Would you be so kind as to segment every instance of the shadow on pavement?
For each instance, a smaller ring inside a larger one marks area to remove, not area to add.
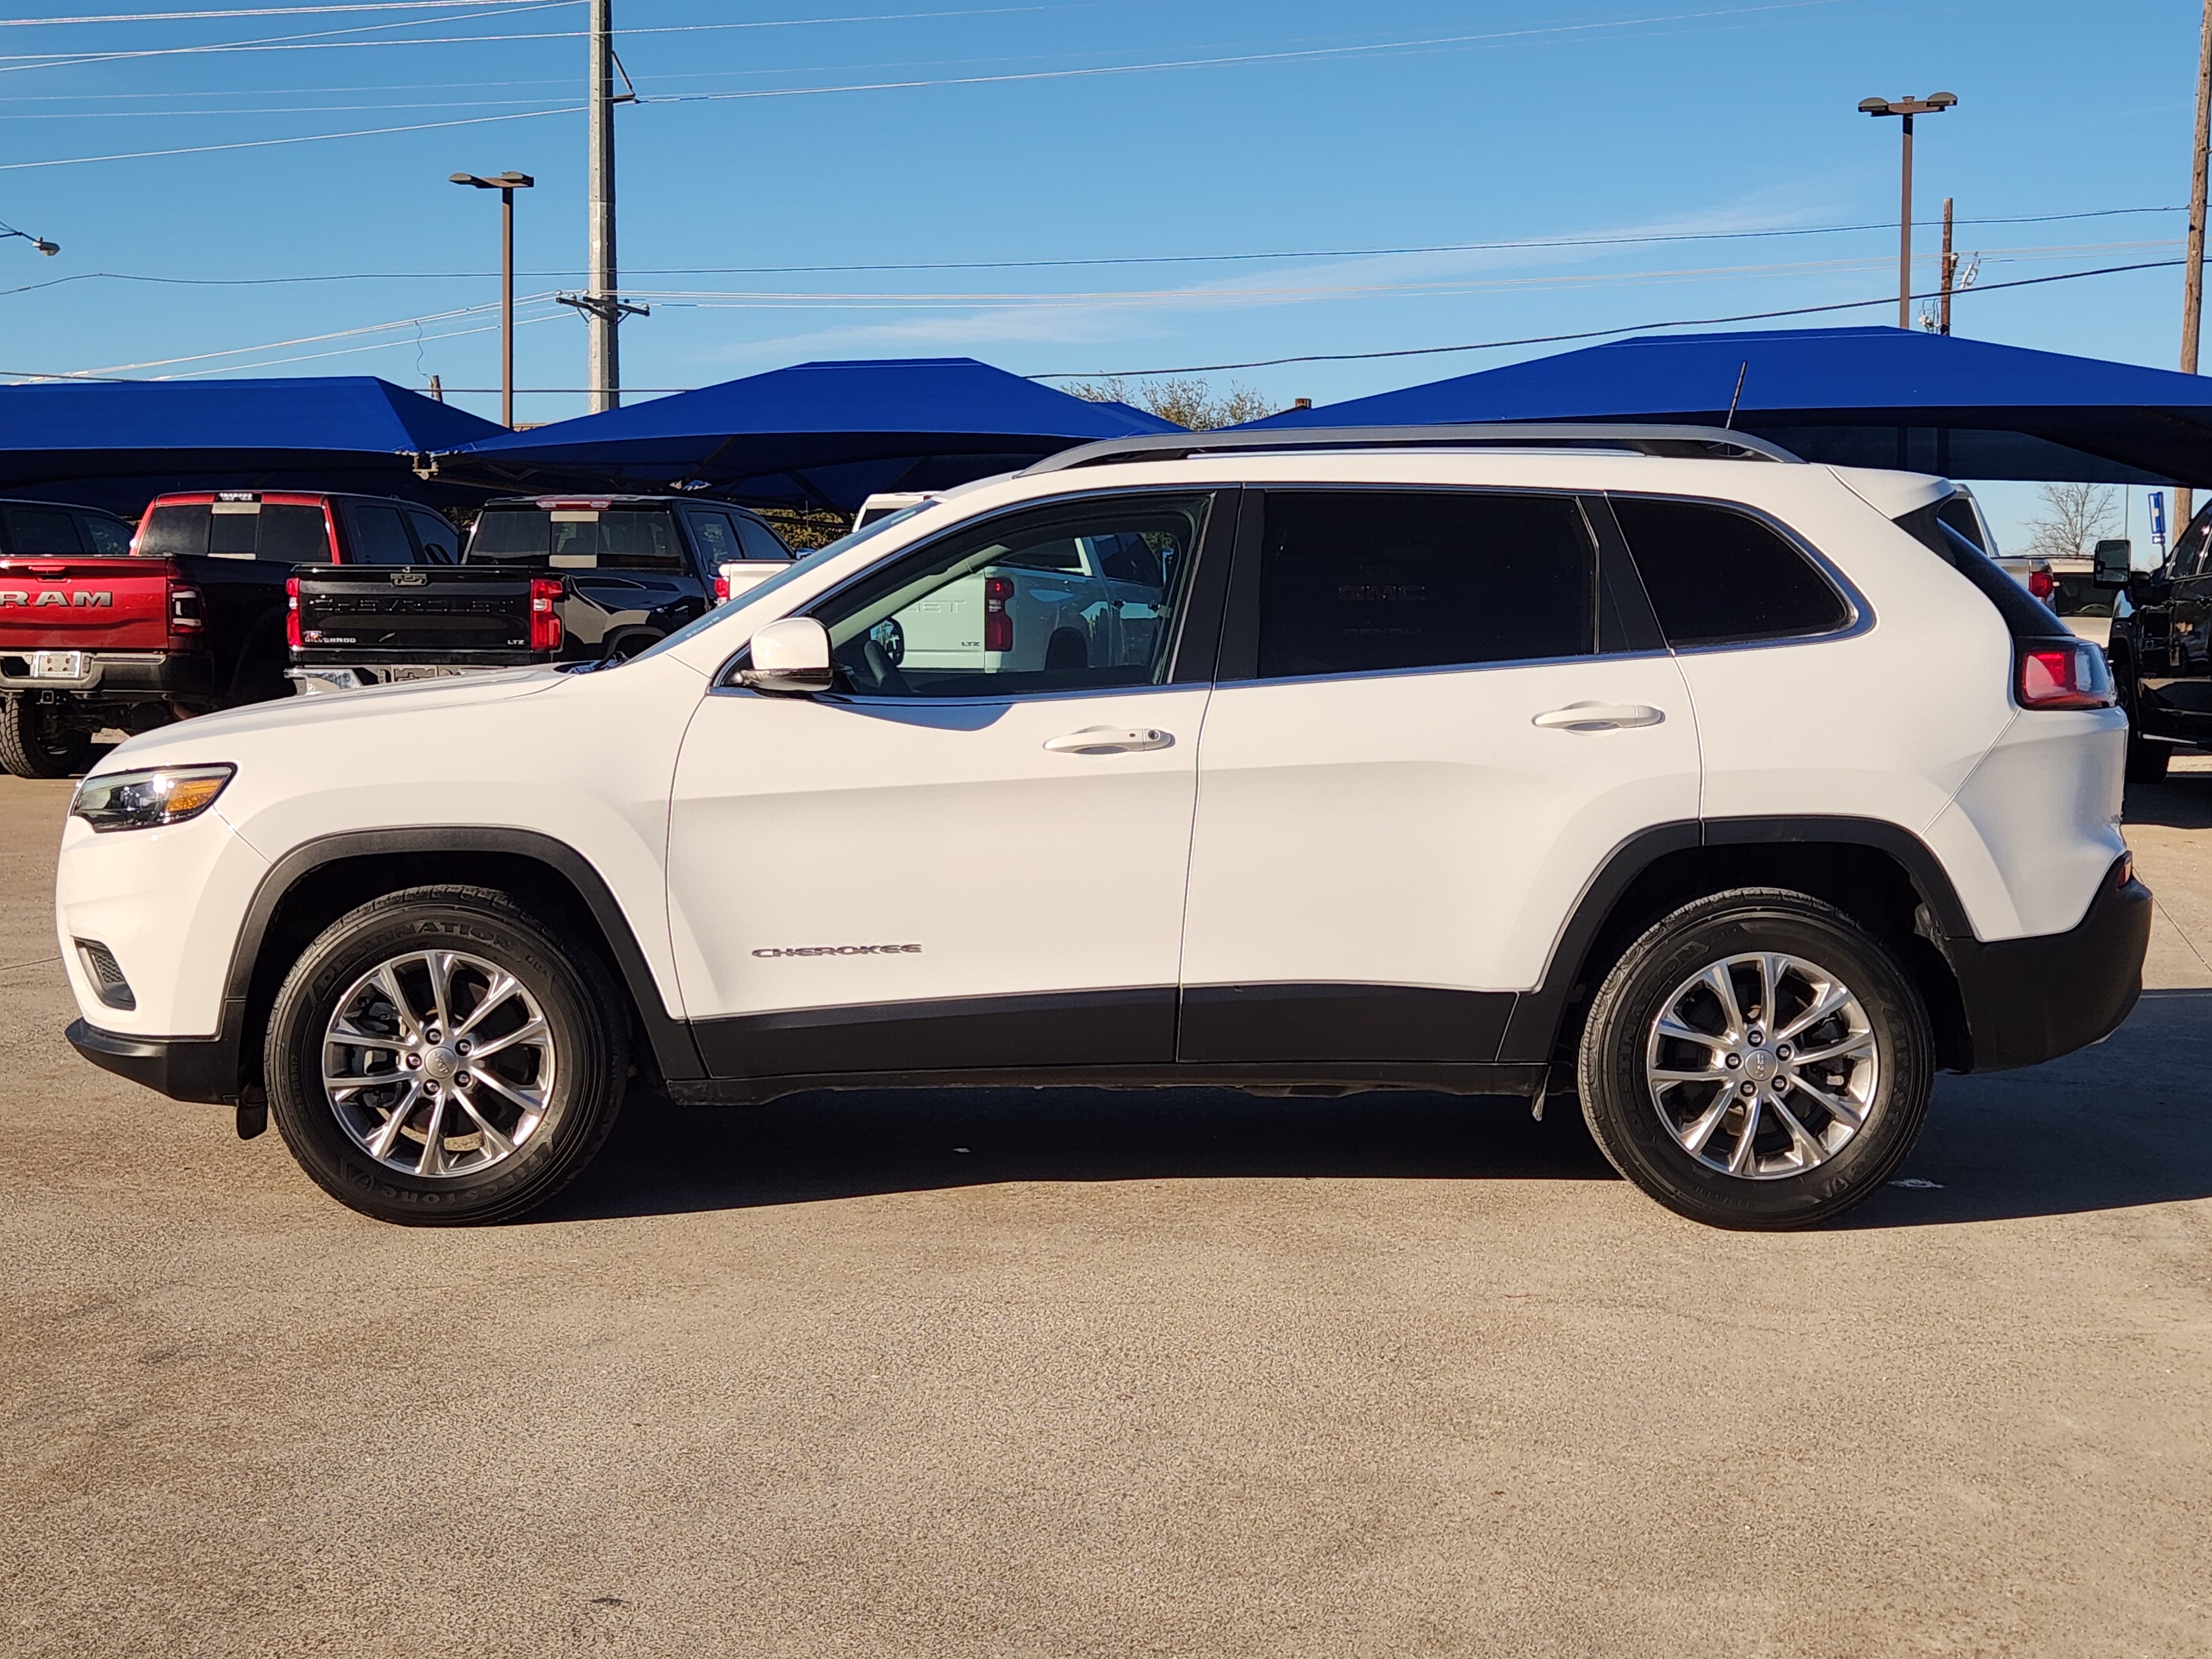
[[[607,1150],[569,1191],[532,1218],[550,1221],[700,1212],[1014,1182],[1063,1182],[1215,1178],[1375,1178],[1452,1182],[1617,1179],[1577,1121],[1534,1122],[1521,1102],[1384,1092],[1332,1100],[1253,1098],[1220,1091],[1047,1091],[814,1092],[763,1108],[679,1108],[650,1094],[632,1099]],[[1940,1079],[1931,1121],[1899,1178],[1936,1185],[1885,1189],[1840,1224],[1855,1227],[1911,1226],[2073,1213],[2212,1196],[2212,991],[2153,992],[2107,1043],[2026,1072]]]
[[[2172,772],[2161,783],[2130,783],[2125,789],[2123,818],[2125,823],[2154,825],[2187,830],[2212,829],[2212,774],[2199,772]]]
[[[1938,1182],[1937,1188],[1886,1189],[1840,1224],[1879,1227],[1992,1220],[2115,1209],[2212,1196],[2212,990],[2148,991],[2128,1021],[2105,1043],[2026,1071],[1940,1079],[1931,1120],[1899,1178]]]
[[[1525,1102],[1385,1091],[1332,1100],[1255,1098],[1217,1090],[1060,1090],[824,1092],[791,1097],[764,1108],[679,1108],[647,1094],[632,1097],[607,1149],[571,1189],[532,1219],[562,1220],[721,1209],[1011,1182],[1069,1182],[1235,1177],[1460,1180],[1616,1180],[1577,1119],[1534,1122]]]

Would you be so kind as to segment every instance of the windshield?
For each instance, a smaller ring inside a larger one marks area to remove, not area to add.
[[[746,607],[854,546],[902,523],[936,503],[922,502],[874,521],[819,549],[801,556],[787,568],[744,592],[738,606],[720,606],[709,609],[699,617],[623,661],[641,661],[656,655],[703,632],[730,617],[738,609]]]

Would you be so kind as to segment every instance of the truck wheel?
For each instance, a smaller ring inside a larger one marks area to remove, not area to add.
[[[548,930],[503,894],[474,887],[411,888],[374,901],[338,919],[317,938],[288,974],[273,1006],[264,1058],[269,1098],[283,1139],[305,1171],[341,1202],[378,1219],[415,1224],[451,1224],[509,1220],[544,1202],[584,1168],[610,1133],[625,1092],[629,1051],[623,999],[596,956],[566,951]]]
[[[0,702],[0,767],[15,776],[29,779],[59,779],[83,771],[92,762],[94,748],[90,733],[69,730],[63,725],[58,710],[32,702],[20,694],[7,694]]]
[[[1054,633],[1048,641],[1044,666],[1047,671],[1070,672],[1087,668],[1089,665],[1089,645],[1081,634],[1071,629],[1062,629]]]
[[[1578,1077],[1587,1122],[1610,1162],[1646,1193],[1680,1215],[1716,1226],[1767,1231],[1811,1225],[1841,1215],[1885,1182],[1913,1145],[1927,1110],[1935,1066],[1929,1021],[1915,986],[1889,950],[1837,908],[1806,896],[1777,889],[1744,889],[1702,898],[1663,918],[1632,944],[1605,979],[1594,1001],[1579,1052]]]

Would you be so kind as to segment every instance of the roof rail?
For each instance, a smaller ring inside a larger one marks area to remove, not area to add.
[[[1797,455],[1744,432],[1692,425],[1574,422],[1522,422],[1441,425],[1232,430],[1106,440],[1068,448],[1032,465],[1016,476],[1021,477],[1118,462],[1183,459],[1208,454],[1478,447],[1616,448],[1645,455],[1693,459],[1726,459],[1803,464]]]

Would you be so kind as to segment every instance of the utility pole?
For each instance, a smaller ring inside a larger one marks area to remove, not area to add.
[[[583,307],[587,330],[587,378],[592,413],[619,407],[618,322],[615,190],[613,51],[611,0],[590,0],[589,23],[590,46],[588,113],[588,300],[593,303]]]
[[[1952,302],[1957,260],[1954,247],[1954,198],[1945,197],[1943,205],[1940,275],[1939,332],[1947,337],[1952,333]]]
[[[1938,113],[1958,104],[1956,94],[1939,91],[1923,99],[1907,98],[1893,100],[1872,96],[1859,102],[1860,112],[1875,117],[1900,116],[1902,120],[1899,295],[1898,326],[1902,330],[1911,326],[1913,159],[1914,116],[1923,113]]]
[[[459,172],[449,176],[452,183],[482,189],[498,189],[501,197],[501,425],[514,428],[514,204],[515,189],[533,187],[535,180],[529,175],[511,170],[489,178]]]
[[[2212,0],[2207,0],[2201,23],[2189,219],[2185,264],[2185,292],[2180,367],[2183,373],[2197,374],[2206,231],[2208,149],[2212,149]],[[2185,526],[2191,519],[2192,493],[2185,485],[2176,491],[2174,524]]]

